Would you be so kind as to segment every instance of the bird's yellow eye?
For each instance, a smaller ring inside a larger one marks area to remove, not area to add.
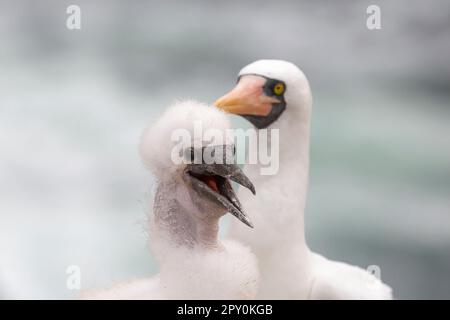
[[[284,84],[280,82],[278,83],[274,86],[273,92],[277,95],[281,95],[284,92],[285,88]]]

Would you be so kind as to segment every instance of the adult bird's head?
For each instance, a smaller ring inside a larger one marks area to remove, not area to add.
[[[168,198],[192,218],[191,221],[215,221],[228,211],[248,226],[253,227],[248,217],[244,212],[241,205],[232,188],[231,180],[249,189],[255,194],[254,186],[235,162],[234,146],[233,142],[226,132],[230,125],[226,115],[218,109],[193,101],[185,101],[177,103],[168,109],[156,123],[144,132],[141,141],[140,151],[142,159],[158,180],[159,185],[167,189],[160,196]]]
[[[267,128],[280,118],[287,118],[299,120],[303,117],[309,121],[309,117],[311,105],[311,93],[308,81],[303,73],[298,67],[291,63],[283,60],[258,60],[244,67],[239,73],[237,84],[230,92],[218,99],[215,103],[217,107],[227,112],[243,116],[255,126],[259,129]]]

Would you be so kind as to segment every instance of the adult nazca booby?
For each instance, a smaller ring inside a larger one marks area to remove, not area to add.
[[[274,175],[260,175],[260,165],[247,165],[246,172],[258,190],[258,197],[252,198],[242,194],[241,199],[256,227],[253,233],[247,233],[236,221],[231,222],[230,236],[250,246],[257,256],[261,275],[259,298],[280,299],[391,299],[391,289],[365,270],[343,263],[329,260],[318,254],[310,251],[306,243],[304,231],[304,214],[308,184],[310,129],[310,122],[312,106],[312,97],[309,83],[303,72],[292,63],[280,60],[258,60],[240,70],[237,84],[231,91],[216,101],[215,105],[222,110],[245,117],[256,129],[279,130],[279,172]],[[270,151],[271,145],[270,138],[267,145]]]

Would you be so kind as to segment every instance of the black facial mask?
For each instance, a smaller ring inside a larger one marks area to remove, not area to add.
[[[267,116],[247,115],[243,114],[242,116],[252,123],[256,128],[261,129],[266,128],[278,119],[281,114],[283,113],[286,108],[286,104],[284,95],[287,89],[286,84],[282,81],[262,76],[266,81],[263,87],[263,91],[266,96],[273,97],[281,102],[273,104],[270,112]],[[280,83],[282,83],[284,87],[283,93],[279,95],[275,94],[274,90],[275,86]],[[245,75],[239,77],[237,82],[239,82],[240,78]],[[260,74],[256,76],[261,76]]]

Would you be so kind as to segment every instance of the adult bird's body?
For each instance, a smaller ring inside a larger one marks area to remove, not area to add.
[[[246,233],[244,229],[233,221],[230,230],[231,237],[250,245],[257,257],[261,275],[259,298],[290,299],[387,299],[391,298],[390,288],[364,270],[344,263],[332,261],[310,251],[306,243],[304,231],[304,214],[308,184],[310,127],[312,100],[310,86],[303,72],[291,63],[279,60],[259,60],[245,67],[240,71],[238,82],[235,88],[216,102],[216,106],[228,112],[243,116],[258,129],[279,130],[279,170],[275,175],[261,175],[261,165],[247,165],[246,172],[258,190],[258,197],[253,199],[242,194],[241,199],[249,215],[256,227],[253,233]],[[278,142],[268,139],[268,151],[275,150],[273,144]],[[260,149],[263,141],[258,141]]]
[[[174,105],[151,127],[142,136],[140,151],[144,162],[157,178],[157,188],[153,205],[153,213],[149,218],[150,238],[150,245],[153,255],[159,266],[159,274],[152,278],[131,281],[106,290],[89,292],[83,298],[112,299],[250,299],[255,297],[259,276],[255,258],[248,248],[233,240],[221,242],[218,238],[219,219],[228,211],[248,226],[252,226],[231,187],[230,179],[254,191],[252,184],[237,165],[213,157],[206,161],[204,156],[206,150],[219,157],[230,155],[226,152],[234,149],[232,144],[225,141],[219,144],[210,141],[212,137],[218,141],[222,138],[213,135],[221,135],[230,126],[226,115],[217,109],[192,101],[184,101]],[[195,136],[195,125],[200,125],[203,131],[215,129],[207,141]]]

